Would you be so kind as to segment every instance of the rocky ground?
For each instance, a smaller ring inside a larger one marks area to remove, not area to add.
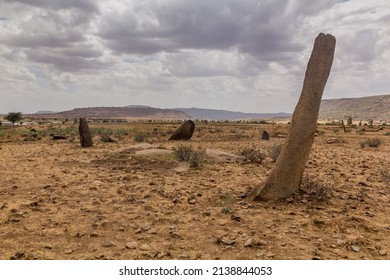
[[[275,164],[272,159],[273,148],[283,143],[287,125],[231,124],[203,124],[197,124],[194,136],[190,141],[166,141],[175,126],[171,124],[122,124],[121,128],[129,132],[115,143],[103,143],[96,135],[93,148],[80,148],[77,137],[54,141],[47,134],[36,141],[22,141],[29,135],[1,133],[0,142],[0,221],[0,259],[254,259],[390,259],[390,128],[378,131],[360,131],[354,128],[347,134],[339,128],[321,126],[310,156],[302,189],[290,198],[275,202],[258,201],[248,204],[242,198],[254,185],[261,183]],[[172,150],[183,145],[190,147],[195,151],[209,149],[195,168],[185,163],[179,163]],[[240,157],[227,156],[224,152],[239,156],[246,147],[261,152],[265,155],[260,164]],[[135,148],[135,134],[144,133],[144,142],[152,142],[155,152],[148,151],[150,147]],[[362,147],[364,141],[376,138],[382,140],[379,147]],[[262,141],[260,135],[265,128],[271,133],[270,141]],[[47,128],[40,126],[37,131]],[[209,154],[214,150],[214,157]]]

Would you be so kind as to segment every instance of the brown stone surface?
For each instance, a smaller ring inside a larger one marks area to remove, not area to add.
[[[335,126],[318,126],[321,133],[315,139],[305,172],[333,191],[330,201],[321,201],[318,194],[303,193],[288,200],[246,203],[241,197],[257,182],[264,180],[276,164],[267,160],[260,164],[244,164],[237,162],[218,162],[208,161],[181,173],[175,170],[179,163],[171,156],[160,155],[145,157],[119,151],[134,145],[133,136],[140,131],[152,131],[154,124],[137,122],[126,124],[89,124],[90,128],[125,129],[129,133],[115,145],[98,141],[86,151],[77,143],[66,141],[53,141],[49,135],[33,142],[23,142],[24,127],[15,128],[22,134],[14,134],[12,130],[3,130],[0,136],[0,259],[55,259],[60,260],[109,259],[132,260],[136,259],[175,260],[185,256],[189,259],[247,259],[251,260],[268,259],[356,259],[363,260],[372,259],[389,260],[390,228],[389,185],[385,171],[390,172],[390,146],[389,127],[363,135],[354,128],[350,134],[338,133],[339,143],[328,145],[325,141],[334,135]],[[185,143],[195,149],[215,149],[238,155],[239,151],[252,145],[264,152],[275,145],[282,144],[287,140],[273,137],[268,141],[259,140],[259,130],[278,131],[288,131],[288,125],[266,124],[202,123],[190,142]],[[162,133],[153,138],[154,146],[170,149],[179,145],[175,142],[167,141],[167,132],[172,129],[172,123],[159,123],[159,129]],[[360,148],[359,143],[368,138],[380,138],[383,144],[377,148]],[[48,130],[48,125],[35,125],[39,133]],[[239,133],[248,137],[232,140],[231,136]],[[61,125],[61,129],[72,128],[73,124]],[[360,252],[351,249],[352,245],[360,246]],[[103,244],[117,245],[103,248]]]
[[[169,139],[170,140],[190,140],[193,135],[195,129],[195,125],[193,121],[191,120],[189,120],[184,123],[173,133]]]
[[[332,35],[320,33],[315,40],[311,56],[308,63],[302,90],[298,103],[292,116],[288,137],[275,167],[270,174],[264,184],[255,186],[248,195],[248,201],[258,197],[265,199],[276,199],[288,197],[299,188],[304,170],[307,162],[314,139],[321,100],[322,96],[332,65],[334,55],[336,40]]]
[[[268,132],[265,130],[264,130],[262,134],[262,135],[261,139],[264,140],[269,140],[269,136],[270,137]]]
[[[93,146],[91,133],[90,132],[88,124],[86,118],[80,118],[79,125],[79,131],[80,141],[81,147],[85,148],[86,147],[91,147]]]

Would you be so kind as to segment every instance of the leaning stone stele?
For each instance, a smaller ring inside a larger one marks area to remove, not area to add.
[[[184,123],[172,134],[168,140],[190,140],[193,135],[195,129],[195,125],[193,121],[191,120],[189,120]]]
[[[320,33],[315,40],[313,49],[308,63],[302,90],[299,100],[292,116],[291,124],[287,138],[283,148],[274,168],[269,175],[264,183],[253,188],[246,197],[250,201],[256,198],[268,200],[273,200],[288,197],[299,189],[304,171],[314,139],[322,95],[331,69],[334,55],[336,40],[332,35]]]

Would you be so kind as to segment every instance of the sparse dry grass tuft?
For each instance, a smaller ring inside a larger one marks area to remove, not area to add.
[[[244,157],[245,158],[244,162],[247,163],[256,163],[261,164],[262,162],[266,157],[265,153],[262,152],[253,148],[245,148],[240,151],[240,155]]]
[[[326,202],[330,200],[331,199],[333,195],[332,188],[328,186],[323,185],[323,183],[312,177],[306,175],[306,176],[303,177],[299,191],[301,193],[307,196],[308,196],[314,200],[320,202]]]
[[[174,154],[177,160],[182,161],[184,161],[190,163],[191,167],[197,167],[205,160],[205,156],[206,154],[205,150],[201,149],[194,150],[192,147],[182,145],[174,149]]]

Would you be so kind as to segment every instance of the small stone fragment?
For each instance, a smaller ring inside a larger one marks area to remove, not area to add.
[[[313,221],[314,225],[321,226],[321,225],[325,225],[325,221],[318,219],[314,219]]]
[[[235,243],[235,241],[234,240],[226,239],[221,239],[221,243],[224,245],[228,245],[228,246],[236,244]]]
[[[241,217],[236,215],[231,215],[231,219],[235,221],[240,222],[241,221]]]
[[[102,245],[102,247],[107,247],[105,248],[112,247],[116,247],[116,243],[112,241],[107,241],[109,242],[104,242]]]
[[[291,197],[288,198],[284,200],[288,203],[293,203],[294,201],[295,200]]]
[[[150,229],[146,232],[149,234],[156,234],[157,232],[157,230],[153,228]]]
[[[90,235],[90,237],[98,237],[99,235],[100,234],[96,232],[92,232]]]
[[[342,245],[346,244],[346,241],[345,241],[341,239],[337,239],[336,242],[338,245]]]
[[[361,249],[360,248],[358,245],[352,245],[351,247],[354,252],[360,252]]]
[[[18,260],[26,257],[25,252],[23,251],[18,251],[9,259],[14,260]]]
[[[251,238],[247,239],[245,243],[244,242],[244,247],[249,247],[253,246],[252,242],[253,240],[252,236]]]
[[[138,247],[136,242],[129,242],[127,243],[126,244],[126,248],[129,249],[136,249]]]
[[[190,199],[189,198],[188,203],[192,205],[196,204],[197,200],[196,202],[196,199]]]
[[[138,248],[143,251],[147,251],[152,249],[151,248],[149,245],[145,244],[142,245]]]
[[[379,251],[379,255],[382,256],[386,256],[387,255],[387,251],[383,249]]]

